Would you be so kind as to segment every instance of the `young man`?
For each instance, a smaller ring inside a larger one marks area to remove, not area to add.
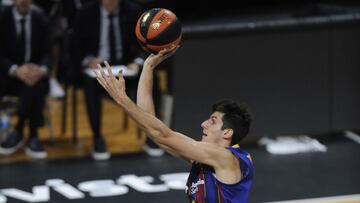
[[[173,131],[158,119],[154,115],[153,99],[151,93],[152,88],[153,72],[156,66],[164,60],[176,52],[177,46],[168,50],[162,50],[156,55],[151,54],[146,60],[141,74],[138,89],[138,101],[137,105],[131,101],[125,92],[125,85],[121,70],[119,73],[119,80],[111,73],[109,64],[105,61],[106,67],[106,72],[99,64],[96,72],[99,83],[105,88],[118,104],[124,108],[125,110],[147,134],[147,135],[167,151],[192,163],[192,166],[187,185],[187,192],[190,202],[195,203],[220,203],[224,202],[231,203],[240,203],[247,202],[249,192],[253,177],[253,167],[250,156],[247,152],[241,150],[238,145],[239,141],[247,135],[251,121],[251,117],[245,108],[229,100],[223,100],[213,106],[213,112],[208,120],[204,121],[201,125],[203,129],[202,141],[196,141],[178,132]]]

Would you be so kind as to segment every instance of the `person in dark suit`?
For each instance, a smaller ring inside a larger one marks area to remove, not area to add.
[[[137,20],[143,11],[139,6],[132,1],[124,0],[101,0],[83,6],[78,12],[73,27],[72,47],[74,66],[72,74],[74,78],[82,77],[85,96],[86,105],[94,140],[94,146],[92,155],[95,160],[104,160],[109,158],[110,154],[107,150],[106,145],[101,134],[101,101],[104,91],[95,79],[83,73],[85,68],[95,69],[97,65],[106,59],[115,65],[125,65],[136,72],[135,76],[126,78],[127,86],[127,91],[131,98],[135,100],[139,69],[143,64],[146,53],[140,47],[135,37],[135,28]]]
[[[42,114],[45,103],[45,98],[48,91],[48,79],[47,74],[49,73],[50,61],[49,49],[50,45],[50,35],[49,24],[44,14],[39,10],[32,8],[32,0],[15,0],[15,4],[12,6],[3,10],[0,19],[0,83],[0,99],[5,95],[16,95],[19,99],[18,110],[17,108],[18,121],[14,129],[0,145],[0,154],[7,155],[11,154],[21,147],[24,142],[24,137],[23,132],[26,121],[29,121],[29,138],[27,142],[25,151],[30,156],[34,158],[46,158],[47,154],[38,138],[38,129],[43,123],[43,119]]]

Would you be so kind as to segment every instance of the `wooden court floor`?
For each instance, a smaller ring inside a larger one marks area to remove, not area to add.
[[[92,134],[89,125],[84,98],[84,94],[82,90],[77,90],[77,120],[78,142],[76,143],[72,142],[71,106],[71,97],[70,90],[68,90],[67,107],[67,118],[66,116],[67,127],[65,133],[61,135],[62,100],[48,99],[49,117],[51,121],[53,134],[49,128],[45,126],[40,129],[40,138],[43,143],[45,148],[48,153],[48,159],[83,157],[90,156],[92,148]],[[123,123],[124,115],[121,107],[117,105],[110,99],[103,99],[103,107],[102,132],[110,152],[115,154],[124,153],[132,153],[141,151],[145,141],[145,137],[136,127],[134,122],[129,119],[128,125],[127,129],[123,128]],[[7,156],[0,156],[0,163],[7,163],[19,161],[30,160],[30,158],[26,156],[23,149],[21,149],[13,155]],[[16,118],[12,115],[11,120],[12,124],[16,122]]]

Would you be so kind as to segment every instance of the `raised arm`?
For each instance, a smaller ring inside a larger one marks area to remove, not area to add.
[[[125,93],[125,83],[121,70],[119,73],[119,79],[116,79],[114,75],[112,74],[110,66],[105,61],[106,67],[107,65],[106,71],[99,65],[99,69],[95,72],[99,82],[108,92],[113,98],[127,113],[138,125],[141,129],[145,131],[147,135],[157,143],[163,145],[188,160],[192,160],[213,166],[219,179],[225,182],[232,183],[237,181],[232,179],[230,180],[226,178],[230,177],[235,177],[240,175],[238,167],[239,163],[229,150],[212,143],[198,142],[180,133],[173,131],[162,122],[150,113],[145,111],[133,102]],[[229,173],[235,174],[229,177]]]
[[[177,49],[177,47],[173,47],[172,49],[160,51],[157,55],[152,54],[145,60],[138,86],[137,95],[137,105],[143,110],[156,117],[155,112],[155,111],[152,92],[153,88],[153,79],[154,69],[163,61],[175,53]],[[157,143],[159,146],[174,156],[183,158],[178,154],[174,151],[168,147],[159,143]],[[151,136],[146,135],[150,138]],[[188,161],[190,160],[185,160]]]
[[[166,50],[165,49],[161,51],[156,55],[152,54],[145,60],[142,72],[140,78],[138,86],[137,95],[137,104],[140,108],[149,113],[152,115],[155,115],[155,111],[152,93],[153,85],[153,77],[154,69],[163,61],[175,53],[177,49],[177,47],[173,47],[172,49]]]

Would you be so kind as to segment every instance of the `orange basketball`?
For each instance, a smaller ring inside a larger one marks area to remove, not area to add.
[[[169,48],[174,45],[176,46],[180,43],[182,34],[181,25],[177,17],[174,13],[167,9],[161,8],[153,8],[143,13],[137,21],[135,33],[138,41],[144,50],[153,53],[157,53],[161,50],[165,48]]]

